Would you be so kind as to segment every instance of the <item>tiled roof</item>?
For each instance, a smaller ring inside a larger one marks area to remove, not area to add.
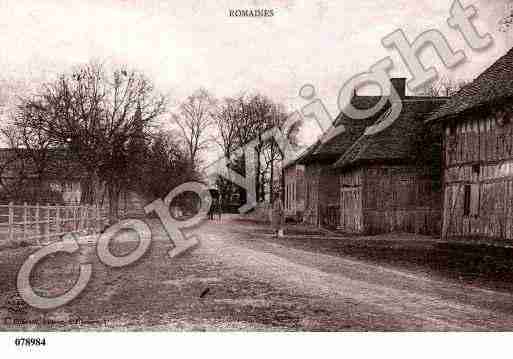
[[[306,164],[314,161],[325,160],[333,162],[343,154],[364,131],[366,127],[371,126],[376,120],[385,110],[387,106],[384,106],[384,108],[374,116],[364,119],[354,119],[341,112],[334,122],[335,128],[341,125],[345,126],[345,131],[323,143],[322,139],[310,147],[310,148],[297,162],[301,164]],[[380,100],[380,96],[354,96],[351,102],[355,108],[364,110],[372,108]]]
[[[416,152],[415,147],[418,140],[418,136],[423,129],[424,121],[429,114],[439,106],[445,102],[448,98],[412,98],[403,100],[402,106],[402,110],[398,118],[390,125],[381,131],[377,133],[369,135],[362,134],[352,145],[335,163],[333,167],[341,168],[363,161],[413,160]],[[386,113],[379,118],[377,123],[385,119],[387,115]]]
[[[513,48],[508,53],[499,59],[472,82],[465,86],[450,99],[446,104],[441,107],[429,117],[428,121],[440,120],[486,104],[490,104],[506,98],[513,97]]]

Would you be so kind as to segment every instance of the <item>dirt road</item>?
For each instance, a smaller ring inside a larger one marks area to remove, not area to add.
[[[53,296],[66,292],[78,277],[78,263],[92,263],[94,275],[81,295],[63,307],[44,312],[30,307],[14,307],[12,298],[16,296],[16,275],[23,261],[37,248],[22,248],[0,252],[0,330],[315,330],[383,331],[396,330],[513,330],[513,292],[510,285],[509,251],[501,257],[486,255],[485,266],[467,253],[453,252],[415,244],[413,251],[407,239],[400,244],[374,241],[362,246],[362,239],[273,239],[268,236],[266,227],[226,218],[221,222],[208,222],[191,231],[201,238],[199,247],[176,258],[166,255],[172,244],[157,220],[150,220],[153,234],[152,244],[145,256],[128,267],[111,268],[99,261],[94,243],[81,243],[80,252],[72,255],[61,254],[50,257],[39,265],[33,275],[33,286],[40,295]],[[117,256],[129,253],[138,243],[122,236],[113,243],[112,250]],[[478,280],[482,272],[497,280],[494,285]],[[451,257],[463,257],[455,266]],[[502,269],[489,265],[500,261]]]
[[[384,327],[418,330],[496,330],[513,329],[513,294],[471,286],[439,278],[434,279],[427,273],[423,275],[409,271],[401,270],[334,255],[330,255],[297,249],[268,240],[262,240],[251,234],[252,230],[227,220],[224,223],[211,223],[201,228],[201,232],[204,238],[201,246],[198,250],[216,257],[232,268],[236,268],[243,276],[264,281],[297,294],[320,297],[325,303],[325,309],[332,313],[342,312],[356,318],[380,318]]]

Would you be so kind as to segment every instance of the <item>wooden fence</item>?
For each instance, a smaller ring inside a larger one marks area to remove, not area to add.
[[[96,206],[76,205],[27,205],[29,204],[18,205],[11,203],[7,205],[0,205],[0,240],[23,241],[34,242],[40,245],[49,243],[58,240],[66,234],[77,234],[82,235],[99,233],[107,222],[105,209]]]

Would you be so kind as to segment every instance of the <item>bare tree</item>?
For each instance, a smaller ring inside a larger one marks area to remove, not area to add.
[[[199,153],[207,148],[210,140],[209,130],[213,124],[213,112],[216,101],[205,89],[199,89],[186,99],[179,107],[179,113],[172,116],[174,121],[180,129],[192,169],[199,164]]]
[[[274,180],[274,164],[279,153],[279,149],[273,138],[267,141],[262,141],[262,136],[265,131],[277,127],[281,127],[287,118],[282,106],[277,104],[267,97],[258,94],[249,98],[246,106],[246,110],[250,119],[252,134],[251,132],[252,139],[257,139],[257,145],[255,146],[256,158],[258,159],[256,172],[257,174],[256,179],[257,201],[265,201],[265,194],[266,174],[270,171],[270,177],[268,181],[270,184],[269,191],[272,195],[272,183]],[[265,154],[267,148],[269,151],[268,155]]]
[[[506,32],[513,27],[513,3],[510,3],[510,6],[506,6],[506,11],[504,15],[499,21],[498,26],[499,24],[499,31],[504,32]]]
[[[226,158],[231,158],[235,150],[246,145],[252,141],[257,141],[255,146],[256,170],[255,186],[257,193],[257,201],[263,201],[265,192],[264,185],[269,184],[270,193],[274,193],[271,188],[274,178],[274,164],[280,154],[279,149],[274,140],[263,141],[262,136],[265,131],[275,127],[279,127],[285,122],[286,116],[282,106],[265,96],[257,94],[250,96],[241,95],[235,98],[225,99],[217,109],[214,116],[219,135],[218,143],[222,149]],[[246,159],[242,158],[232,159],[233,168],[243,175],[245,171],[244,164]],[[245,199],[241,189],[241,200]]]
[[[129,157],[129,149],[137,139],[142,139],[155,119],[165,111],[165,98],[155,91],[150,81],[140,73],[123,68],[107,71],[100,64],[88,64],[68,74],[61,75],[57,81],[44,85],[36,96],[24,98],[19,107],[24,115],[16,118],[15,125],[19,128],[26,128],[44,135],[48,140],[51,147],[65,150],[70,159],[80,164],[85,174],[82,179],[82,201],[86,203],[98,202],[99,197],[98,189],[102,184],[108,194],[111,221],[116,219],[121,188],[129,182],[126,176],[135,159]]]
[[[219,135],[215,140],[222,150],[225,157],[230,158],[232,153],[237,147],[237,137],[240,124],[238,123],[240,114],[239,103],[239,99],[228,98],[218,105],[216,109],[213,113],[213,118]]]
[[[244,98],[240,96],[232,98],[226,98],[222,101],[218,103],[213,113],[213,118],[217,131],[218,136],[214,140],[221,149],[222,153],[225,158],[230,160],[229,166],[240,174],[244,175],[244,157],[236,159],[232,157],[235,150],[239,147],[241,131],[240,129],[242,117],[241,104]],[[229,181],[220,176],[216,178],[216,184],[218,188],[222,207],[226,207],[227,203],[235,188]],[[245,201],[244,191],[239,188],[239,195],[241,200]]]
[[[179,138],[172,132],[158,131],[152,135],[152,138],[147,150],[146,160],[142,171],[140,171],[145,195],[151,199],[162,198],[173,188],[185,182],[193,180],[199,180],[198,173],[190,171],[188,156],[178,145]]]
[[[442,77],[437,81],[431,83],[427,86],[417,92],[417,94],[421,96],[442,97],[449,97],[453,95],[472,81],[466,80],[458,80],[456,81],[446,77]]]
[[[15,198],[14,193],[24,193],[28,188],[35,189],[32,200],[39,202],[42,200],[42,193],[44,186],[44,179],[50,175],[51,168],[55,163],[50,150],[50,142],[48,138],[42,131],[25,127],[8,126],[2,129],[3,134],[8,143],[10,151],[2,166],[2,187],[6,192],[11,194],[11,198]],[[17,113],[16,116],[26,116],[26,113]],[[33,181],[35,179],[35,183],[29,183]],[[20,198],[24,196],[17,196]],[[53,168],[54,171],[58,170]]]

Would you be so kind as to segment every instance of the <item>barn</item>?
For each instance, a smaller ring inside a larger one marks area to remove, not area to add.
[[[304,167],[304,179],[302,188],[304,195],[296,195],[296,198],[302,198],[304,205],[303,221],[311,225],[331,227],[336,227],[339,215],[338,210],[339,201],[338,194],[338,178],[332,166],[340,157],[363,133],[366,127],[371,126],[385,109],[368,118],[362,119],[354,119],[341,112],[334,121],[334,127],[344,126],[345,131],[327,140],[322,137],[303,155],[295,163]],[[374,107],[380,101],[380,96],[368,96],[355,94],[351,100],[353,107],[364,110]],[[401,86],[401,79],[392,79],[393,86]]]
[[[372,234],[392,232],[405,232],[427,234],[436,234],[440,232],[441,214],[441,192],[438,184],[440,163],[438,159],[439,147],[435,136],[424,122],[428,114],[446,101],[446,98],[420,97],[402,97],[402,110],[398,118],[380,132],[360,136],[353,144],[337,161],[333,166],[338,179],[339,217],[338,228],[347,233]],[[391,112],[387,111],[376,121],[386,123]]]

